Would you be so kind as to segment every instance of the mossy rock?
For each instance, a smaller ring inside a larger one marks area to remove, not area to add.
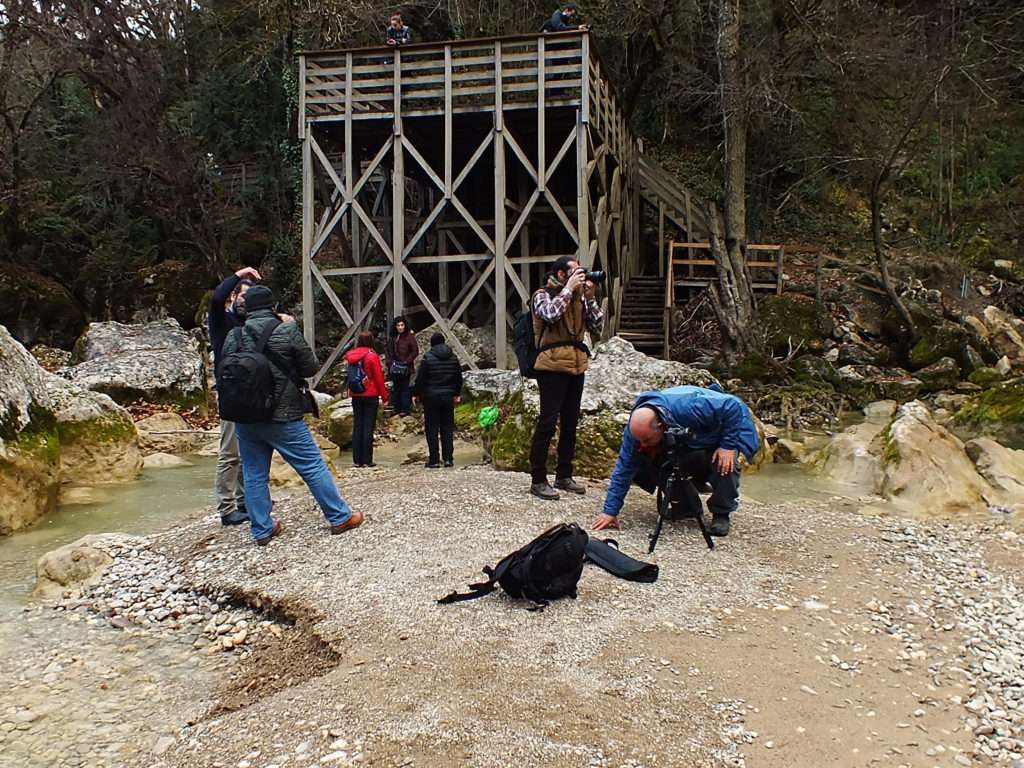
[[[477,434],[483,431],[479,423],[479,416],[480,410],[488,405],[488,403],[473,401],[458,403],[454,410],[454,419],[457,432],[465,434]]]
[[[955,415],[954,422],[958,426],[993,436],[1008,447],[1019,448],[1024,447],[1024,378],[1019,378],[993,385],[989,389],[972,396]]]
[[[831,336],[834,328],[832,318],[826,309],[812,300],[805,297],[785,296],[770,296],[761,300],[758,307],[759,320],[766,334],[767,341],[774,354],[778,355],[787,353],[802,343],[805,349],[819,349],[825,338]]]
[[[841,379],[836,369],[831,362],[822,357],[807,354],[799,357],[792,363],[792,372],[795,380],[801,384],[812,385],[826,383],[833,386],[838,385]]]
[[[923,368],[931,365],[946,357],[954,358],[961,365],[965,364],[964,355],[965,349],[971,344],[971,337],[966,329],[954,323],[944,322],[920,328],[921,336],[911,349],[909,353],[909,361],[913,369]]]
[[[528,472],[530,468],[529,463],[529,451],[537,415],[537,411],[525,403],[521,392],[517,392],[501,401],[499,405],[500,416],[489,452],[492,461],[496,469],[512,471]]]
[[[999,383],[1003,380],[1003,376],[994,368],[985,366],[975,369],[968,377],[968,381],[981,387],[988,388]]]

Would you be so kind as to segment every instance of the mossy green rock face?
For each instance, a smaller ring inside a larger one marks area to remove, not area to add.
[[[958,362],[962,362],[966,348],[971,344],[971,336],[966,329],[953,323],[943,322],[921,328],[921,336],[909,353],[909,361],[913,369],[922,368],[933,364],[946,357],[952,358]]]
[[[0,536],[30,525],[55,508],[60,485],[108,483],[135,478],[142,468],[135,428],[129,415],[107,396],[85,390],[43,370],[32,356],[0,325]]]
[[[824,308],[812,301],[788,296],[769,296],[759,302],[759,319],[767,335],[767,340],[774,354],[785,354],[802,343],[805,349],[816,349],[820,347],[823,340],[833,333],[833,323],[830,315]]]
[[[923,385],[922,389],[932,392],[953,389],[959,381],[961,373],[960,368],[956,361],[950,357],[945,357],[932,364],[916,372],[915,377],[921,381]]]
[[[794,377],[798,383],[812,385],[824,383],[837,386],[841,379],[835,367],[827,359],[814,355],[802,355],[793,362],[792,367]]]
[[[346,448],[351,445],[354,425],[354,414],[350,399],[334,401],[323,409],[321,415],[321,430],[331,442],[340,448]]]
[[[1024,448],[1024,378],[1018,378],[993,385],[988,389],[970,397],[955,415],[954,422],[958,426],[993,436],[1001,443],[1011,448]]]
[[[994,368],[985,366],[975,369],[969,376],[967,381],[985,388],[995,385],[1001,382],[1004,377]]]

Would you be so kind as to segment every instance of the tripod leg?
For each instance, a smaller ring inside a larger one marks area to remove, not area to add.
[[[705,523],[703,515],[703,510],[700,510],[697,515],[697,521],[702,535],[709,549],[714,549],[714,540],[710,535]]]
[[[660,537],[667,510],[667,507],[670,502],[670,496],[664,492],[659,487],[658,494],[658,519],[653,533],[650,538],[648,553],[653,553]]]

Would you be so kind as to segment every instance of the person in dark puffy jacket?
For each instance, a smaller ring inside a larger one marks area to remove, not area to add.
[[[263,352],[270,362],[275,386],[275,408],[269,422],[237,423],[236,428],[243,468],[247,505],[253,537],[257,545],[264,546],[281,532],[282,524],[271,516],[272,503],[269,488],[269,474],[273,450],[277,451],[301,476],[330,524],[332,534],[339,534],[359,526],[363,520],[363,514],[351,510],[340,494],[332,476],[303,418],[308,409],[310,398],[303,379],[315,375],[320,365],[291,317],[275,315],[273,294],[269,288],[257,284],[248,290],[245,297],[246,323],[227,334],[223,349],[224,357],[236,351],[254,351],[263,332],[269,323],[276,323]]]
[[[442,334],[434,333],[430,340],[431,348],[421,360],[413,389],[415,398],[423,403],[428,451],[427,468],[439,468],[439,436],[442,457],[445,467],[453,467],[454,415],[454,405],[460,401],[463,380],[460,362],[447,345]]]
[[[378,410],[381,402],[387,404],[389,399],[380,359],[374,348],[374,338],[372,333],[365,331],[358,334],[356,346],[344,355],[348,365],[361,365],[365,374],[365,390],[361,393],[351,393],[353,412],[353,433],[352,440],[353,462],[356,467],[373,467],[373,439]]]

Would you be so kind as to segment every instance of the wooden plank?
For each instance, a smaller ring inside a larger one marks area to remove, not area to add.
[[[495,306],[496,368],[507,369],[507,275],[508,269],[506,249],[507,214],[504,202],[507,194],[504,133],[500,128],[498,117],[502,114],[500,108],[495,111],[494,169],[494,200]],[[502,91],[500,42],[495,67],[495,84],[499,99]]]
[[[484,270],[477,278],[459,304],[457,310],[450,316],[450,322],[454,325],[459,319],[468,307],[480,289],[488,280],[495,267],[494,259],[492,258],[488,262]]]
[[[508,145],[519,160],[523,167],[535,183],[538,181],[537,172],[514,136],[510,131],[506,131],[506,140]]]
[[[590,234],[589,185],[584,176],[584,171],[587,165],[587,137],[582,120],[582,110],[576,110],[576,123],[570,136],[575,142],[577,155],[576,159],[577,209],[578,249],[577,261],[589,269],[593,263],[589,256],[590,252]],[[563,149],[568,147],[564,144]]]
[[[460,253],[458,254],[441,254],[433,256],[408,257],[405,263],[416,264],[459,263],[464,262],[483,261],[492,258],[492,253],[484,253],[466,254]]]
[[[445,45],[444,76],[444,167],[444,195],[446,200],[451,198],[453,191],[453,126],[452,103],[452,66],[451,45]]]
[[[303,250],[302,279],[303,332],[307,343],[315,351],[315,310],[312,280],[312,234],[314,210],[314,186],[311,143],[312,139],[312,130],[308,130],[302,144],[302,177],[303,181],[302,192],[303,203],[302,212],[302,246]]]
[[[325,277],[340,276],[349,276],[384,273],[393,268],[389,263],[388,265],[371,265],[350,267],[334,268],[327,268],[318,271]]]
[[[582,132],[582,122],[578,120],[576,124],[570,131],[567,137],[551,162],[547,167],[545,182],[549,181],[568,152],[570,148],[577,144],[577,136]],[[584,166],[577,165],[578,169]],[[584,144],[584,152],[587,146]]]
[[[420,286],[418,282],[405,264],[399,264],[398,268],[401,270],[403,279],[412,289],[422,302],[423,306],[433,318],[445,335],[449,345],[453,347],[457,353],[461,353],[462,358],[468,361],[471,368],[476,369],[473,359],[459,340],[452,332],[447,319],[436,308],[433,303]],[[398,311],[396,306],[396,315]]]
[[[299,101],[297,118],[298,122],[297,129],[299,140],[305,139],[306,129],[306,122],[307,114],[305,98],[305,87],[299,89]],[[306,81],[306,56],[299,56],[299,69],[298,82],[304,85]]]
[[[545,79],[545,49],[546,43],[544,37],[539,37],[537,43],[538,48],[537,87],[537,162],[536,166],[538,183],[538,187],[542,193],[545,190],[547,176],[546,171],[546,151],[545,140],[546,136],[545,107],[546,91],[544,87]]]
[[[324,276],[317,267],[315,263],[311,263],[311,268],[313,275],[316,279],[330,302],[338,314],[347,325],[351,325],[353,321],[352,317]]]
[[[581,54],[582,66],[587,68],[586,73],[581,73],[581,122],[585,125],[589,124],[590,76],[589,78],[590,56],[590,40],[589,33],[584,33],[581,39]]]
[[[408,137],[403,135],[401,138],[405,150],[409,153],[430,179],[443,193],[446,187],[445,182],[440,179],[427,161],[418,151]]]

